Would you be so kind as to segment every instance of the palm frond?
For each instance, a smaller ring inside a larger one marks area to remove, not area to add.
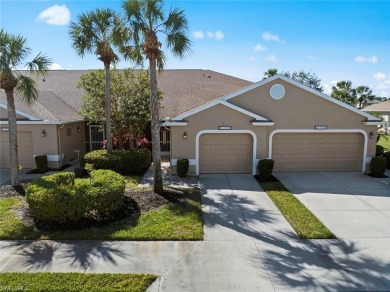
[[[0,34],[0,68],[1,72],[11,71],[11,70],[16,68],[31,52],[31,48],[27,47],[27,39],[19,35],[15,36],[8,33],[1,29]]]
[[[48,69],[48,67],[52,64],[52,60],[40,52],[31,62],[27,62],[26,65],[31,73],[33,72],[44,75],[47,73]]]
[[[19,75],[17,80],[16,91],[20,96],[23,101],[29,105],[32,105],[38,98],[38,92],[36,82],[31,78],[26,76],[20,75]]]

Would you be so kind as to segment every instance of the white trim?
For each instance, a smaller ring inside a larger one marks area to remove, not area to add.
[[[269,147],[268,151],[269,155],[269,158],[272,159],[272,151],[273,137],[275,134],[282,133],[359,133],[363,134],[363,135],[365,139],[364,144],[362,164],[362,173],[365,173],[366,165],[367,152],[368,136],[366,132],[360,129],[339,129],[323,130],[303,129],[280,129],[272,131],[269,137]]]
[[[36,121],[43,120],[36,117],[26,113],[19,110],[15,109],[16,114],[18,114],[23,116],[30,120],[34,120]],[[1,103],[0,102],[0,107],[8,110],[7,106],[5,104]]]
[[[185,121],[185,122],[169,121],[165,121],[167,122],[163,122],[162,125],[163,126],[187,126],[188,122]]]
[[[368,122],[363,122],[363,124],[368,126],[379,125],[384,125],[387,123],[383,121],[366,121]]]
[[[189,159],[189,165],[191,166],[195,166],[196,164],[196,159]],[[177,160],[179,159],[171,159],[171,164],[172,166],[176,166],[177,164]]]
[[[185,118],[212,107],[219,104],[223,105],[237,111],[253,118],[256,120],[263,121],[269,121],[269,120],[252,112],[246,110],[242,108],[228,102],[222,99],[217,99],[213,101],[212,101],[194,109],[186,112],[173,118],[175,120],[182,120]]]
[[[225,134],[246,133],[251,135],[253,139],[252,162],[252,174],[256,176],[256,160],[257,162],[256,156],[257,142],[257,138],[256,134],[252,131],[248,130],[202,130],[197,133],[196,138],[196,156],[195,160],[196,164],[195,171],[196,171],[196,175],[199,175],[199,140],[201,135],[204,134],[216,134],[220,133]]]
[[[274,122],[258,122],[254,121],[252,122],[251,122],[253,126],[273,126],[274,124]]]
[[[17,124],[30,125],[28,124],[35,125],[58,125],[74,123],[85,122],[85,120],[81,120],[65,121],[49,121],[47,120],[43,121],[39,120],[41,121],[17,121]],[[0,125],[8,125],[8,121],[0,121]]]
[[[237,96],[247,92],[277,79],[280,79],[286,82],[296,86],[313,94],[323,98],[329,101],[347,109],[367,118],[370,120],[375,120],[375,117],[360,110],[356,108],[346,104],[319,91],[304,85],[281,74],[278,74],[273,76],[239,90],[229,94],[221,98],[226,101]]]
[[[47,157],[47,161],[50,162],[59,162],[60,160],[60,155],[46,155]],[[35,158],[35,156],[39,156],[37,155],[32,156]],[[64,155],[65,154],[62,154],[62,158]]]

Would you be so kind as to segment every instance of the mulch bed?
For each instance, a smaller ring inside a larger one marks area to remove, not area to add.
[[[15,188],[10,185],[4,185],[0,187],[0,198],[4,198],[18,196],[24,196],[25,194],[25,190],[30,183],[21,183],[20,186]]]

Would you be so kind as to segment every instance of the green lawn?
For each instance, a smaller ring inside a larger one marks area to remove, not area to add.
[[[161,207],[139,215],[135,215],[109,224],[101,227],[94,227],[80,230],[48,232],[34,229],[25,225],[21,219],[16,216],[15,211],[23,202],[24,198],[20,197],[15,197],[0,199],[0,239],[16,240],[17,239],[25,239],[82,240],[96,239],[97,240],[203,240],[203,230],[201,206],[201,195],[199,190],[195,189],[183,189],[185,201],[180,204],[167,204]]]
[[[0,290],[9,291],[63,291],[65,292],[72,291],[130,291],[139,292],[146,291],[149,286],[154,282],[157,277],[153,275],[143,274],[103,274],[65,273],[0,273]]]
[[[336,238],[334,234],[315,217],[300,201],[279,182],[261,182],[260,185],[266,192],[296,232],[301,239],[327,239]]]
[[[384,147],[386,151],[390,151],[390,135],[382,135],[380,139],[377,144],[382,146]]]

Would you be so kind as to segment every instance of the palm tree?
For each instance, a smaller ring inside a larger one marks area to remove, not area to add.
[[[14,99],[14,91],[29,105],[33,104],[38,98],[38,93],[36,83],[31,77],[22,75],[17,69],[25,60],[30,54],[32,50],[27,45],[27,40],[21,36],[12,35],[2,30],[0,32],[0,88],[6,92],[8,116],[9,130],[10,152],[11,182],[12,187],[20,185],[17,140],[17,134],[16,113]],[[27,62],[26,65],[31,74],[36,73],[39,75],[45,75],[52,61],[40,52],[31,62]]]
[[[364,102],[368,99],[373,99],[374,97],[374,95],[372,95],[372,91],[369,87],[365,86],[359,86],[356,88],[356,92],[358,101],[358,107],[361,108],[362,108]]]
[[[336,86],[332,86],[332,90],[331,95],[332,97],[352,106],[355,106],[356,100],[356,89],[352,88],[352,82],[350,81],[341,81],[337,82]]]
[[[277,74],[278,74],[278,70],[274,68],[270,68],[272,69],[268,69],[264,74],[264,78],[269,78]]]
[[[113,49],[118,47],[118,40],[122,32],[123,24],[121,17],[114,11],[108,8],[106,9],[97,9],[93,11],[79,15],[76,23],[72,22],[70,24],[70,29],[69,33],[72,41],[72,45],[79,56],[84,57],[86,53],[92,53],[97,55],[99,60],[103,61],[105,72],[105,125],[107,144],[106,142],[107,151],[112,152],[111,116],[110,75],[110,66],[119,61],[119,58]]]
[[[162,70],[164,65],[165,55],[161,48],[162,44],[159,40],[159,36],[163,37],[167,48],[177,57],[183,57],[185,53],[190,51],[191,43],[187,36],[188,30],[188,24],[183,11],[176,8],[170,10],[167,16],[164,15],[163,8],[163,2],[160,0],[126,0],[123,5],[131,34],[129,41],[133,44],[122,48],[125,57],[134,60],[138,65],[142,65],[145,58],[149,60],[150,96],[151,121],[153,164],[154,192],[161,194],[163,190],[161,171],[160,144],[160,129],[159,110],[156,67]]]

